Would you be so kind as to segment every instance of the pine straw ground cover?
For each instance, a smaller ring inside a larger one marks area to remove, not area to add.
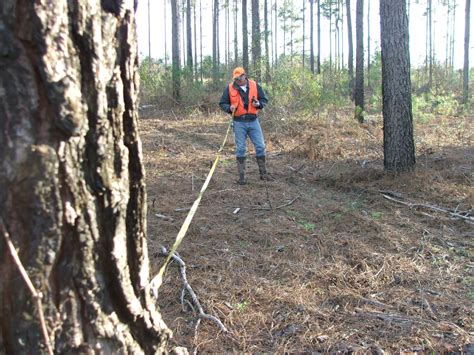
[[[396,175],[383,172],[382,118],[374,115],[361,125],[353,121],[348,113],[336,112],[312,117],[277,118],[266,115],[262,119],[268,150],[268,168],[276,180],[267,184],[259,180],[255,160],[248,161],[248,186],[236,186],[236,170],[231,139],[179,252],[186,264],[189,283],[197,294],[205,312],[219,318],[230,332],[224,334],[213,321],[202,320],[197,328],[196,313],[180,300],[182,283],[176,263],[171,263],[159,294],[159,304],[165,320],[174,333],[174,343],[196,352],[282,353],[323,352],[389,353],[472,351],[473,257],[473,225],[449,214],[424,207],[409,207],[385,198],[380,191],[406,203],[421,203],[462,212],[472,211],[472,174],[474,151],[472,144],[472,117],[439,118],[435,121],[415,124],[417,166],[414,172]],[[164,260],[159,251],[161,244],[170,247],[187,213],[180,210],[191,206],[205,178],[227,127],[227,118],[220,114],[204,115],[197,113],[191,115],[142,119],[140,123],[147,177],[148,201],[148,236],[153,272],[157,272]]]

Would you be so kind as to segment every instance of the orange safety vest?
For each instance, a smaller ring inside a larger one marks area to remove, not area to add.
[[[234,88],[233,83],[229,83],[229,88],[230,104],[237,107],[235,114],[235,118],[247,114],[257,114],[257,109],[252,104],[252,98],[258,99],[258,93],[257,86],[256,82],[252,80],[248,80],[249,86],[249,91],[248,93],[249,97],[248,107],[247,111],[244,107],[244,103],[238,89]]]

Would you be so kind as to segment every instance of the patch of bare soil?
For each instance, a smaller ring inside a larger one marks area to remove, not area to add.
[[[224,334],[213,321],[202,319],[198,328],[196,315],[187,302],[180,302],[182,285],[177,263],[170,263],[158,300],[164,319],[173,331],[175,344],[197,352],[279,352],[379,353],[384,352],[473,352],[472,324],[473,286],[473,223],[457,216],[473,210],[472,172],[474,157],[471,117],[443,118],[415,126],[417,163],[415,171],[399,175],[383,172],[382,118],[375,115],[360,125],[341,112],[317,117],[288,117],[284,120],[264,115],[262,122],[268,149],[268,168],[276,180],[268,183],[260,181],[255,159],[248,159],[248,185],[240,186],[235,183],[237,178],[232,137],[226,147],[218,167],[179,252],[186,264],[188,281],[197,294],[205,312],[219,318],[230,331]],[[148,236],[153,272],[157,272],[164,260],[159,251],[160,245],[171,246],[187,212],[197,195],[223,138],[229,118],[219,115],[196,115],[150,118],[140,120],[147,176],[148,202]]]

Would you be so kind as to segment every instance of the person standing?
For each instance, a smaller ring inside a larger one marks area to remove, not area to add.
[[[259,170],[261,180],[271,180],[266,169],[266,163],[265,144],[262,130],[258,118],[258,111],[264,108],[268,101],[261,86],[254,81],[247,78],[244,68],[238,67],[233,70],[232,79],[234,80],[227,86],[223,93],[219,104],[222,110],[227,113],[233,114],[233,129],[236,146],[236,157],[239,177],[238,184],[244,185],[247,181],[245,175],[245,162],[247,150],[247,136],[251,140],[256,152],[256,158]]]

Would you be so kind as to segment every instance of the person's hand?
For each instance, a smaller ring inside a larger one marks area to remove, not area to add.
[[[230,107],[229,108],[232,113],[236,110],[236,107],[234,105],[230,105]]]
[[[252,99],[252,103],[253,107],[257,108],[260,107],[260,104],[258,100],[254,99],[253,101]]]

